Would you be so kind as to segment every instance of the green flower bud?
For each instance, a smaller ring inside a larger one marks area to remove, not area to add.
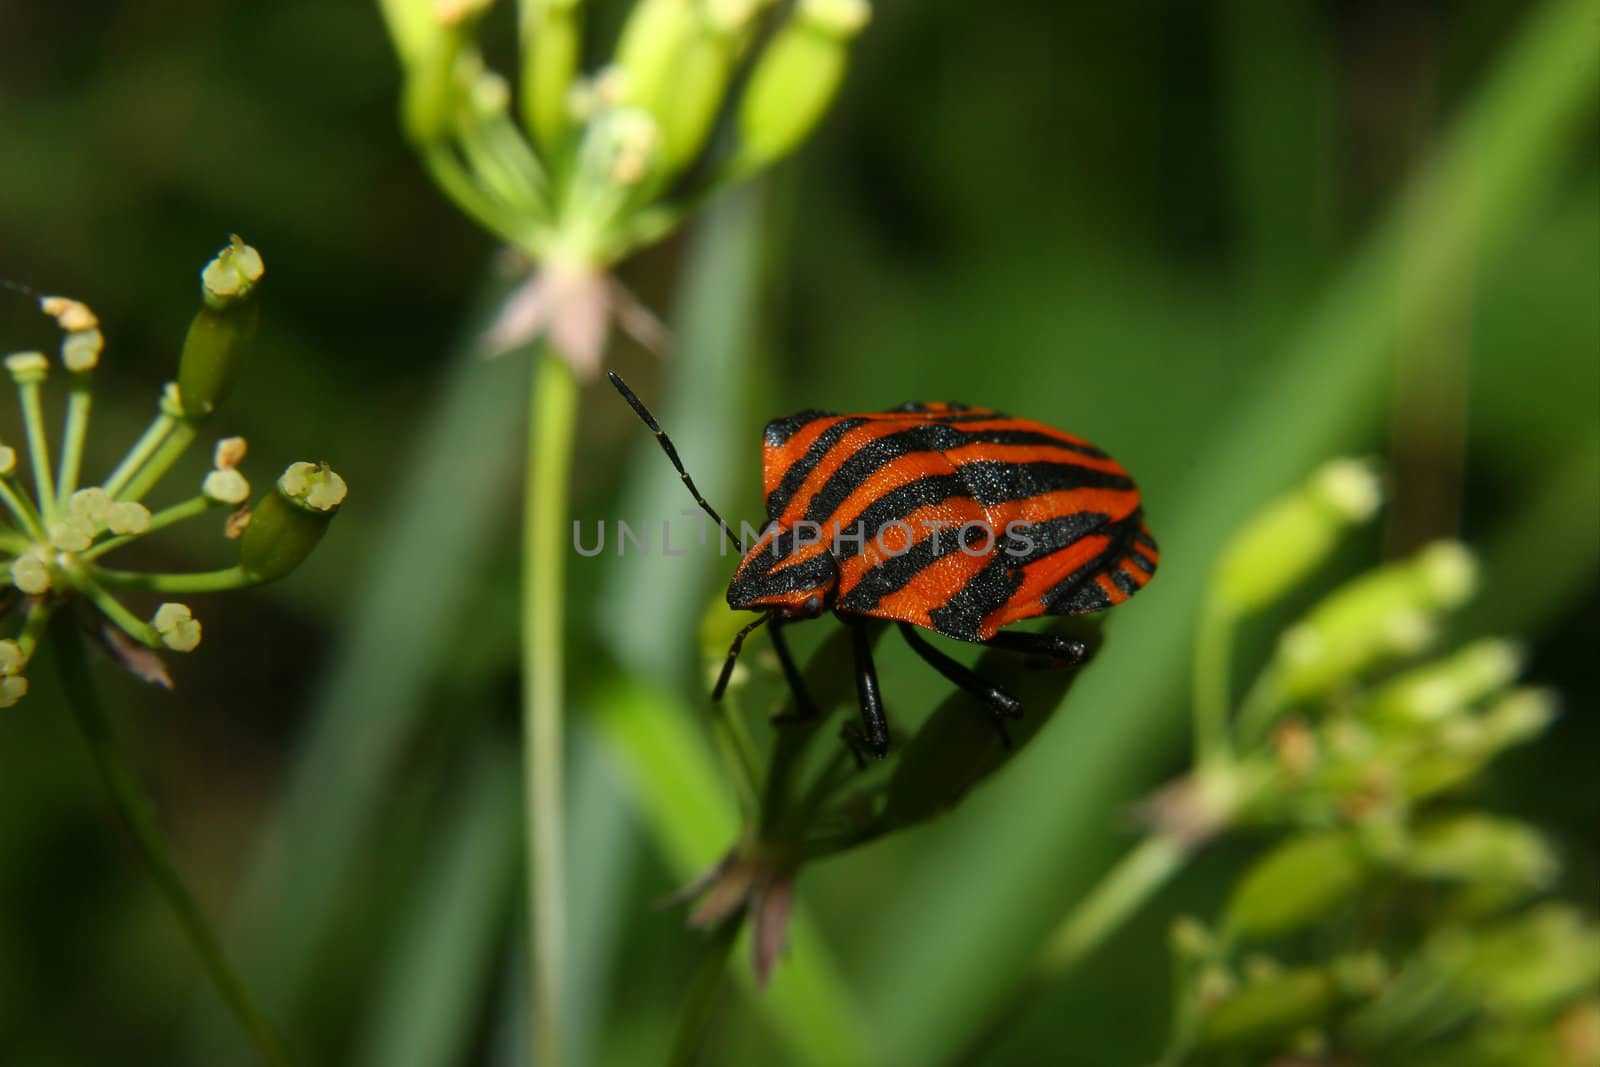
[[[15,471],[17,458],[15,450],[8,446],[0,445],[0,477],[8,476]]]
[[[1557,713],[1558,703],[1554,694],[1548,691],[1521,687],[1508,693],[1489,708],[1482,719],[1487,741],[1496,750],[1529,741],[1543,733]]]
[[[1415,877],[1448,881],[1492,883],[1530,892],[1548,886],[1558,871],[1558,861],[1546,841],[1534,828],[1514,820],[1479,814],[1466,814],[1432,820],[1416,830],[1401,861],[1405,869]]]
[[[108,518],[114,502],[109,493],[101,487],[90,487],[75,491],[67,500],[67,509],[70,516],[97,525],[104,523]]]
[[[201,639],[201,624],[194,618],[190,609],[182,603],[168,602],[161,604],[150,622],[167,648],[185,653],[195,650]]]
[[[730,169],[744,175],[771,164],[791,151],[815,128],[835,97],[846,71],[850,41],[865,25],[871,15],[867,0],[803,0],[795,13],[772,38],[757,63],[741,103],[738,121],[739,145]]]
[[[8,371],[18,385],[34,384],[44,381],[48,374],[49,362],[43,354],[38,352],[19,352],[6,357],[4,362]]]
[[[459,62],[466,37],[459,24],[440,24],[436,31],[421,41],[415,62],[408,66],[401,93],[400,114],[401,124],[408,138],[416,145],[431,145],[449,136],[462,96],[462,84],[459,74]]]
[[[98,329],[89,329],[70,333],[62,340],[61,351],[63,364],[69,372],[76,374],[86,373],[96,367],[104,345],[104,337]]]
[[[108,529],[115,535],[138,535],[147,531],[151,523],[151,512],[144,506],[136,501],[115,502],[108,511],[105,521]]]
[[[49,591],[52,585],[52,575],[49,557],[44,550],[37,548],[26,551],[11,563],[11,579],[16,588],[26,595],[41,595]]]
[[[1236,533],[1221,553],[1213,575],[1213,593],[1224,607],[1237,614],[1259,609],[1282,597],[1331,554],[1346,527],[1372,518],[1382,498],[1378,476],[1370,463],[1352,459],[1336,459],[1324,465],[1307,483],[1274,502],[1252,518]]]
[[[0,675],[7,676],[19,673],[26,666],[26,659],[18,643],[11,639],[0,639]]]
[[[1438,612],[1460,605],[1476,587],[1476,563],[1468,550],[1455,542],[1439,542],[1425,548],[1411,558],[1379,568],[1340,587],[1313,608],[1304,620],[1284,633],[1276,659],[1280,689],[1293,701],[1326,692],[1389,656],[1415,654],[1433,640]]]
[[[1454,930],[1432,941],[1426,950],[1429,961],[1440,975],[1451,976],[1469,1000],[1506,1017],[1537,1018],[1600,983],[1600,929],[1571,906],[1549,903],[1491,927],[1472,931]]]
[[[267,494],[255,507],[238,541],[241,567],[256,581],[267,582],[282,578],[298,567],[316,546],[346,496],[346,484],[327,464],[293,463],[279,479],[275,491]]]
[[[1255,862],[1236,885],[1226,910],[1224,929],[1236,936],[1250,938],[1269,937],[1292,932],[1320,919],[1354,896],[1369,876],[1369,864],[1356,836],[1348,831],[1329,831],[1306,834],[1286,841]]]
[[[234,467],[210,471],[203,481],[202,492],[204,496],[219,503],[231,505],[243,504],[250,496],[250,486],[248,480]]]
[[[1404,766],[1405,791],[1413,798],[1424,798],[1462,786],[1478,775],[1486,764],[1506,748],[1529,741],[1541,734],[1555,715],[1557,704],[1551,692],[1520,687],[1510,691],[1496,701],[1482,715],[1458,717],[1446,723],[1432,740],[1418,751]]]
[[[673,70],[668,93],[661,106],[659,116],[663,146],[662,156],[666,173],[675,174],[694,160],[704,146],[723,103],[741,44],[741,37],[708,15],[702,15],[683,43],[679,59]]]
[[[700,19],[693,0],[639,0],[633,7],[623,29],[615,57],[616,65],[624,72],[627,102],[643,108],[660,121],[665,115],[665,102],[670,96],[680,58]]]
[[[58,523],[50,529],[50,541],[53,546],[65,552],[78,552],[87,549],[92,543],[97,530],[95,523],[83,518],[69,518]]]
[[[181,353],[177,388],[177,399],[183,418],[197,419],[210,414],[225,396],[235,376],[241,358],[254,338],[260,312],[254,293],[265,271],[260,255],[237,236],[202,271],[203,306],[192,321]]]
[[[558,145],[569,129],[568,97],[578,70],[581,51],[581,0],[529,0],[522,29],[523,68],[521,80],[523,121],[534,141],[548,151]]]
[[[1381,687],[1370,700],[1369,711],[1376,718],[1396,723],[1437,722],[1463,711],[1479,700],[1501,689],[1514,679],[1521,667],[1522,656],[1518,646],[1503,640],[1482,640],[1466,647],[1449,657],[1404,674]]]
[[[1338,991],[1333,978],[1323,969],[1301,968],[1275,974],[1268,980],[1247,984],[1220,1001],[1204,1015],[1199,1036],[1201,1045],[1209,1047],[1255,1045],[1283,1039],[1296,1031],[1319,1023],[1337,1003]]]

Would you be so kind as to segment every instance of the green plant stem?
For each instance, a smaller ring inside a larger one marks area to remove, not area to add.
[[[0,479],[0,498],[24,531],[34,539],[40,541],[47,540],[40,517],[25,494],[18,493],[13,485],[10,475]]]
[[[70,613],[62,612],[52,622],[52,635],[64,692],[94,763],[152,876],[162,892],[211,981],[265,1063],[273,1067],[287,1067],[291,1062],[286,1048],[223,953],[218,940],[181,877],[146,796],[119,749],[109,719],[93,687],[84,641]]]
[[[529,417],[522,601],[523,623],[523,729],[526,802],[532,1011],[530,1023],[534,1062],[547,1067],[561,1067],[561,985],[565,929],[563,811],[563,679],[564,581],[569,487],[578,386],[570,366],[555,352],[543,346],[536,357]]]
[[[1230,697],[1230,682],[1234,617],[1215,597],[1210,597],[1201,615],[1196,634],[1195,660],[1192,673],[1193,682],[1194,750],[1196,763],[1204,765],[1220,759],[1231,758],[1232,748],[1229,737],[1227,720]]]
[[[420,151],[420,156],[432,179],[457,207],[483,227],[506,240],[517,241],[519,236],[518,216],[499,201],[485,192],[448,146],[440,144],[425,147]]]
[[[1100,947],[1116,930],[1178,872],[1194,850],[1173,836],[1158,833],[1149,835],[1122,858],[1079,902],[1049,935],[1023,984],[968,1042],[954,1062],[972,1065],[983,1063],[988,1049],[1007,1033],[1043,988],[1069,971]]]
[[[1052,932],[1035,963],[1035,979],[1047,980],[1069,969],[1095,949],[1184,865],[1190,854],[1188,846],[1171,836],[1158,834],[1147,837],[1121,860]]]
[[[1278,671],[1269,663],[1257,677],[1242,700],[1235,727],[1235,735],[1238,747],[1248,750],[1265,740],[1274,722],[1284,711],[1285,705],[1278,683]]]
[[[713,721],[720,751],[734,779],[742,813],[752,819],[758,809],[761,786],[757,760],[753,742],[742,718],[735,693],[727,693],[722,701],[713,702]]]
[[[113,498],[117,498],[127,484],[162,443],[177,424],[177,418],[162,411],[155,417],[142,435],[102,485]]]
[[[240,565],[211,571],[188,573],[153,573],[94,567],[88,572],[97,583],[111,588],[130,589],[165,594],[188,594],[226,591],[243,588],[256,584],[256,579]]]
[[[691,1067],[699,1057],[727,972],[733,948],[744,920],[742,911],[722,921],[711,933],[691,980],[682,1012],[679,1018],[668,1063],[670,1067]]]
[[[76,490],[81,466],[83,447],[89,424],[92,400],[87,373],[73,375],[73,383],[69,395],[63,437],[63,449],[60,461],[57,490],[57,498],[65,501]]]
[[[49,448],[41,405],[39,382],[19,383],[19,393],[40,510],[46,527],[53,525],[56,518],[56,503],[53,477],[50,470]]]
[[[139,468],[120,493],[112,494],[121,500],[138,501],[162,478],[195,438],[197,431],[196,423],[186,420],[177,420],[173,428],[143,466]]]

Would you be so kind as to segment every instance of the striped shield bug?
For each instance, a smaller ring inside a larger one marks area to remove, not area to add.
[[[1090,652],[1083,642],[1052,634],[1005,630],[1023,619],[1097,612],[1126,600],[1151,580],[1158,562],[1157,545],[1143,522],[1140,494],[1122,466],[1087,441],[1036,422],[953,403],[909,403],[893,410],[851,415],[806,411],[770,422],[763,433],[763,480],[768,523],[753,545],[745,546],[699,492],[659,423],[620,377],[611,372],[610,381],[652,432],[696,502],[743,554],[726,594],[730,607],[760,613],[734,639],[712,697],[720,700],[746,636],[765,623],[800,716],[817,713],[782,634],[785,625],[831,612],[851,629],[862,722],[845,724],[843,735],[854,751],[882,758],[888,749],[889,733],[865,621],[894,621],[913,650],[943,676],[981,701],[1004,734],[1003,720],[1021,715],[1021,703],[927,641],[918,630],[1023,654],[1062,666],[1081,665]]]

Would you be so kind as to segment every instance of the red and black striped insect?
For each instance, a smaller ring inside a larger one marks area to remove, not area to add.
[[[768,524],[754,544],[746,548],[696,489],[665,432],[615,373],[609,379],[653,433],[699,505],[739,547],[743,557],[727,591],[729,606],[762,613],[736,637],[712,697],[720,698],[746,635],[765,622],[800,716],[816,713],[783,637],[783,625],[831,611],[851,629],[862,724],[846,723],[843,736],[853,749],[883,757],[890,739],[864,619],[895,621],[908,644],[939,673],[983,702],[997,723],[1022,714],[1020,703],[923,639],[918,628],[963,641],[1011,650],[1071,667],[1089,657],[1085,643],[1060,636],[1003,629],[1023,619],[1097,612],[1126,600],[1146,584],[1157,569],[1158,549],[1143,521],[1140,494],[1122,466],[1087,441],[1039,423],[953,403],[909,403],[891,411],[851,415],[806,411],[770,422],[764,431],[763,474]]]

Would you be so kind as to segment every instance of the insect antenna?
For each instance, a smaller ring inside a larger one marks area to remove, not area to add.
[[[746,637],[757,628],[772,618],[771,612],[759,616],[739,631],[733,641],[724,664],[712,693],[713,702],[720,701],[723,696]]]
[[[744,553],[744,545],[718,513],[704,498],[685,469],[673,444],[651,413],[616,372],[607,372],[611,383],[655,436],[661,447],[677,471],[682,481],[700,508],[718,524],[724,534]],[[731,670],[731,659],[727,670]],[[735,654],[739,645],[736,641]],[[746,629],[753,629],[757,623]]]

